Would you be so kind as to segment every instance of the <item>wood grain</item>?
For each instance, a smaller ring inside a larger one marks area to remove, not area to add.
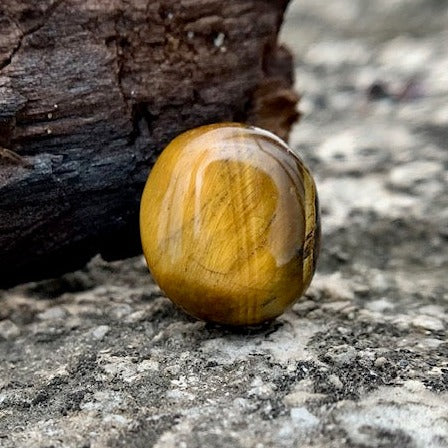
[[[275,43],[287,1],[239,0],[175,0],[1,0],[0,9],[0,146],[5,149],[0,156],[0,285],[55,275],[79,267],[97,252],[110,259],[136,254],[141,250],[138,235],[138,209],[141,192],[149,170],[160,150],[176,135],[185,130],[202,124],[232,120],[260,123],[285,137],[297,115],[294,107],[298,96],[291,90],[292,67],[290,54]],[[10,163],[12,152],[24,163]]]

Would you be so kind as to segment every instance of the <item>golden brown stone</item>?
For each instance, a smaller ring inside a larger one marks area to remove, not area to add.
[[[141,201],[140,225],[143,250],[152,275],[166,295],[189,314],[205,320],[232,325],[251,325],[275,318],[304,293],[314,273],[320,235],[318,203],[314,181],[305,165],[279,138],[264,130],[235,123],[225,123],[201,127],[187,132],[174,139],[162,153],[150,173]]]

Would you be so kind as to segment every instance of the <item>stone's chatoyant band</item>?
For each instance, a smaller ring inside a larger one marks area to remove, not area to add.
[[[140,226],[143,249],[150,270],[155,280],[170,299],[188,313],[204,320],[231,325],[253,325],[277,317],[305,292],[314,273],[320,237],[320,223],[316,188],[311,174],[299,157],[290,150],[284,142],[270,132],[236,123],[223,123],[200,127],[184,133],[173,140],[162,153],[150,173],[141,201]]]

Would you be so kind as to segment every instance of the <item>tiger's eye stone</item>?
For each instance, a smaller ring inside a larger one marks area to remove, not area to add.
[[[252,325],[277,317],[304,293],[310,282],[315,269],[320,233],[317,193],[311,174],[304,164],[279,138],[264,130],[235,123],[226,123],[201,127],[184,133],[173,140],[160,155],[148,178],[141,201],[140,226],[143,249],[150,270],[155,280],[170,299],[188,313],[204,320],[231,325]]]

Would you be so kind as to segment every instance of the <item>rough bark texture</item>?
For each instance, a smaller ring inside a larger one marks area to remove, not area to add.
[[[156,0],[2,0],[0,6],[0,256],[1,285],[51,275],[79,266],[99,251],[107,258],[123,257],[139,252],[137,217],[140,194],[149,169],[156,155],[170,139],[186,129],[211,122],[236,120],[259,124],[285,137],[297,115],[294,108],[298,98],[292,90],[292,65],[289,53],[276,45],[277,35],[287,1],[239,0]]]

